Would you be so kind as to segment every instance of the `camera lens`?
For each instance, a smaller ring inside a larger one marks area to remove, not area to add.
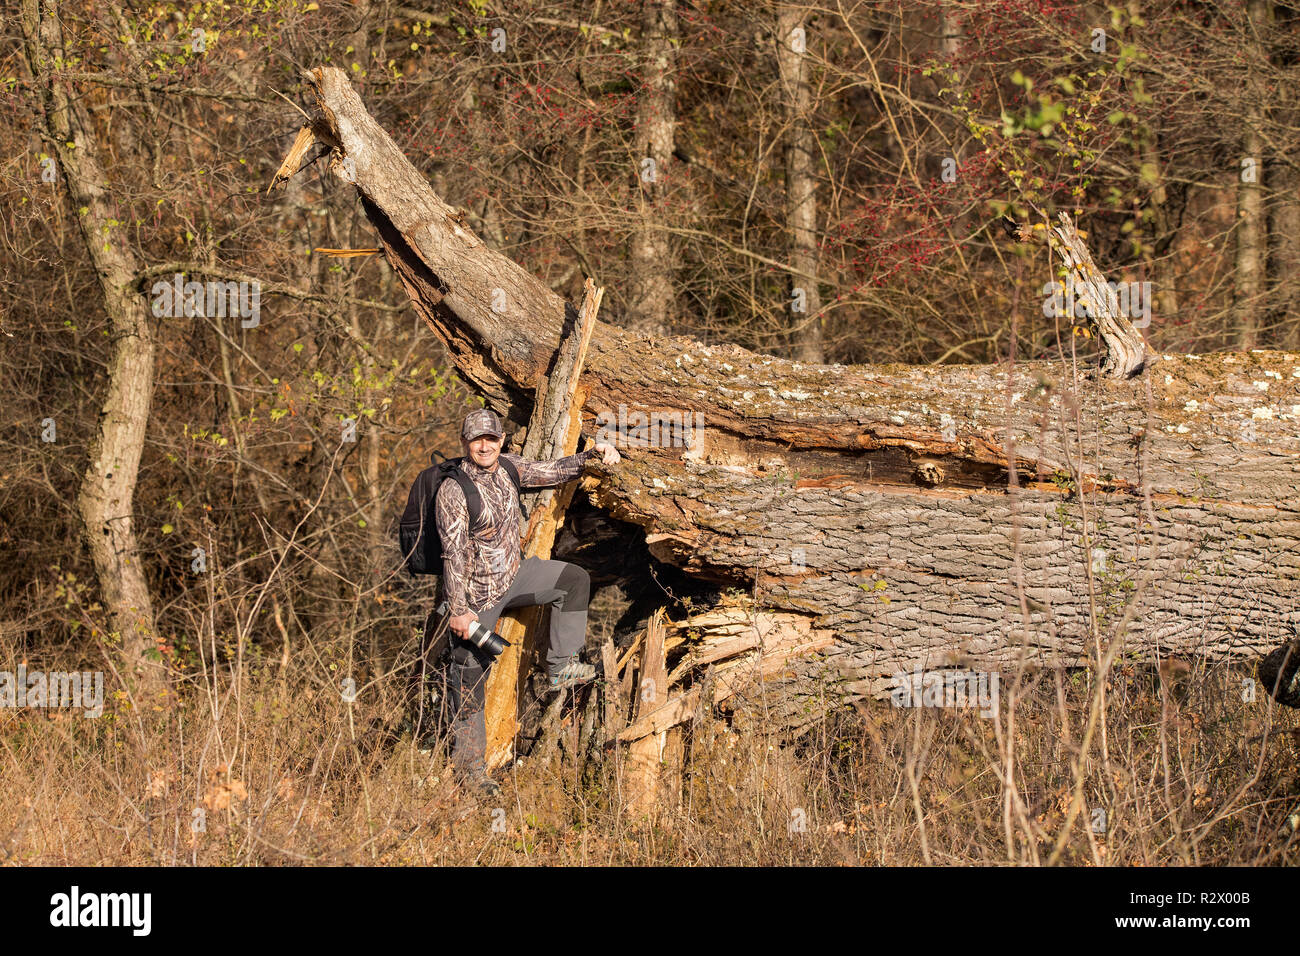
[[[472,621],[467,631],[467,637],[469,641],[494,658],[500,654],[505,648],[511,646],[509,642],[493,631],[489,631],[476,621]],[[437,610],[438,616],[445,616],[449,614],[448,604],[444,601]]]
[[[494,657],[498,656],[506,647],[510,646],[509,642],[493,631],[488,631],[476,622],[472,622],[469,629],[469,636],[471,641],[482,650]]]

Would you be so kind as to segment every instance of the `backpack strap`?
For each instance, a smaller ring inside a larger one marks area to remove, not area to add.
[[[521,477],[519,472],[517,466],[507,459],[501,456],[498,460],[512,481],[515,487],[517,494],[517,498],[522,518],[526,525],[528,518],[528,511],[525,507],[522,497]]]
[[[461,467],[462,459],[451,460],[452,466],[449,471],[449,476],[455,479],[465,497],[469,521],[469,529],[473,529],[479,522],[482,516],[483,509],[481,496],[473,482]]]
[[[462,469],[463,457],[444,460],[452,466],[447,473],[456,480],[465,497],[469,518],[469,526],[471,530],[480,520],[483,512],[482,499],[474,483]],[[521,515],[526,519],[527,513],[524,508],[521,492],[521,477],[517,467],[505,458],[499,458],[498,462],[503,468],[515,487]]]
[[[517,493],[521,491],[521,477],[517,467],[507,459],[503,457],[498,458],[499,463],[504,469],[512,481],[515,486]]]

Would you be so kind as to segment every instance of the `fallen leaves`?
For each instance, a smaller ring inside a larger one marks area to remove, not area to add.
[[[243,801],[248,799],[247,787],[240,779],[228,778],[229,771],[228,765],[221,765],[209,771],[210,785],[202,800],[203,805],[213,811],[229,809],[235,800]]]
[[[174,771],[164,770],[151,770],[149,774],[146,790],[146,799],[153,799],[161,798],[166,794],[170,784],[176,781]]]

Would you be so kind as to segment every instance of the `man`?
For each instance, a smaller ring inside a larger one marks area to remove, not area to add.
[[[461,468],[478,489],[484,511],[477,527],[471,530],[465,494],[457,481],[442,481],[435,499],[436,526],[443,546],[443,592],[448,608],[451,637],[448,689],[453,718],[452,764],[461,781],[489,796],[500,795],[500,789],[486,771],[485,682],[493,658],[466,638],[472,621],[491,632],[506,609],[551,604],[547,676],[548,687],[558,690],[592,680],[596,669],[576,658],[585,643],[590,581],[586,571],[570,563],[531,557],[521,563],[521,517],[516,486],[499,462],[502,457],[516,467],[522,489],[556,486],[578,478],[589,461],[599,454],[608,467],[619,463],[620,455],[613,446],[600,442],[586,452],[547,462],[529,461],[513,454],[501,455],[503,432],[499,418],[489,409],[477,409],[464,417],[461,434],[464,457]]]

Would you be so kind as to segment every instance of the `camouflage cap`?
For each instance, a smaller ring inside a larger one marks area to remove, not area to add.
[[[470,412],[463,420],[461,436],[464,440],[469,441],[484,435],[490,435],[497,438],[502,438],[504,434],[500,420],[496,414],[486,407]]]

